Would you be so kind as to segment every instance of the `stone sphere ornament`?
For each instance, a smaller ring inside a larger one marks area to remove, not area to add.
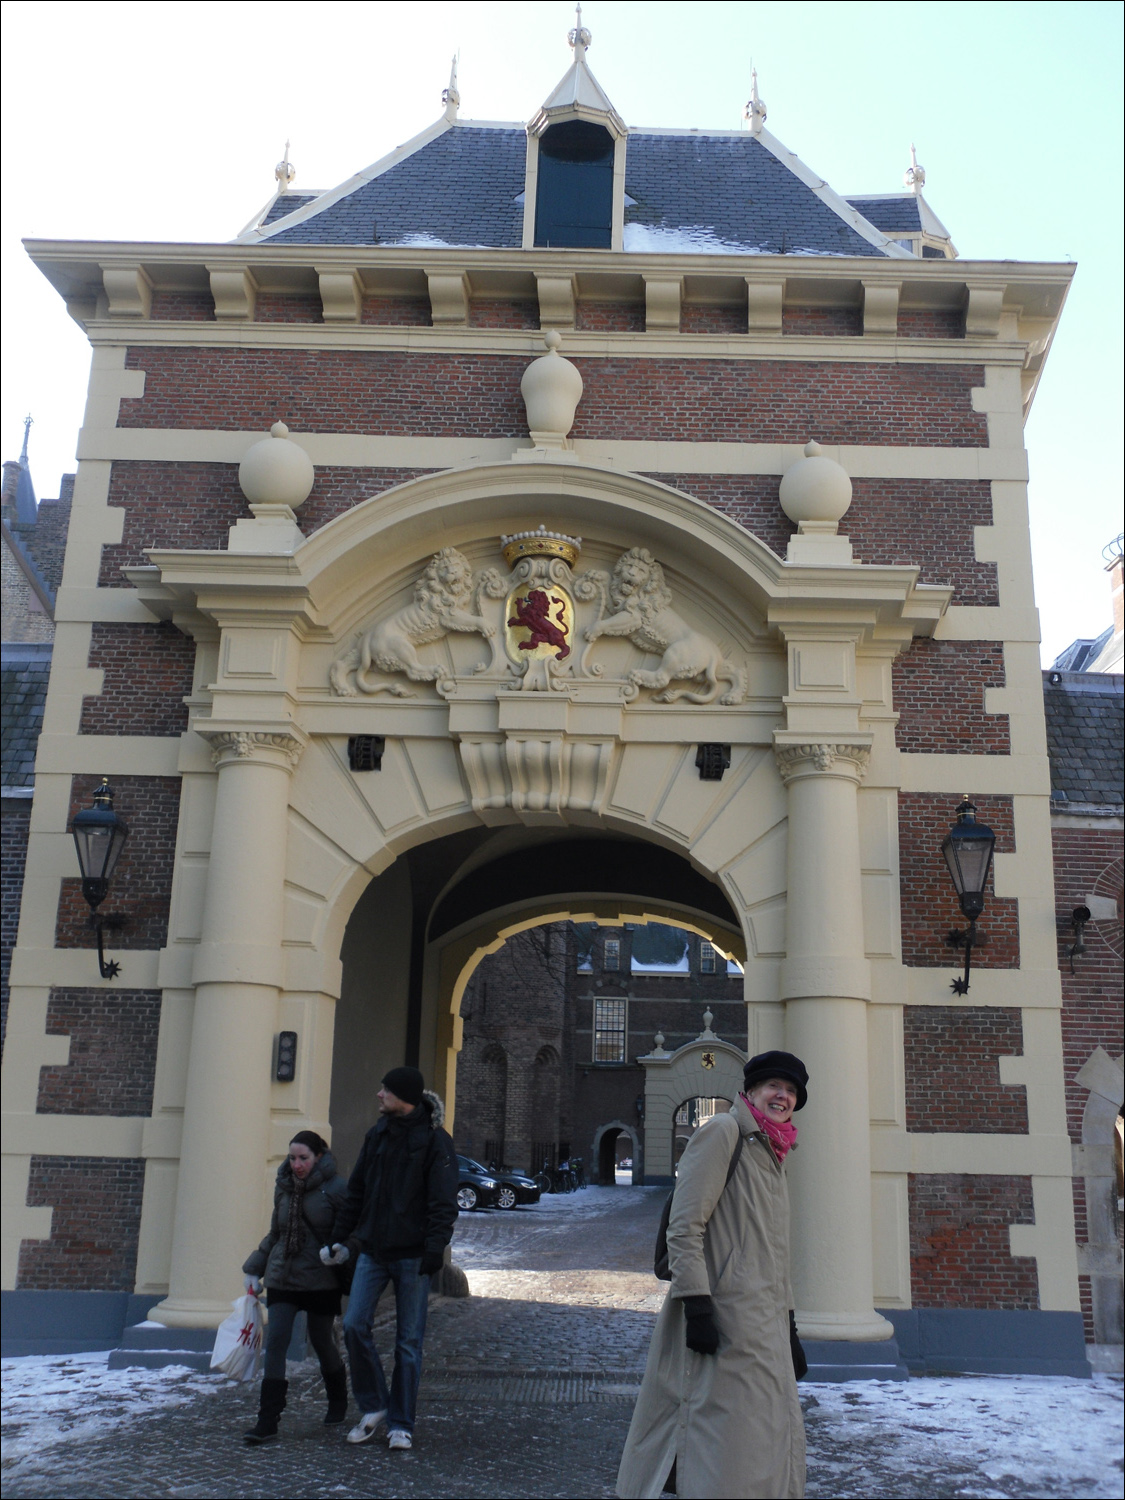
[[[546,331],[542,339],[549,352],[533,361],[524,372],[520,388],[525,404],[530,435],[538,444],[544,441],[559,446],[563,444],[573,424],[577,406],[583,391],[582,377],[576,367],[558,352],[562,340],[558,332],[552,329]]]
[[[841,465],[825,456],[819,444],[811,440],[804,447],[804,456],[788,469],[781,480],[779,495],[781,506],[786,515],[796,523],[837,523],[848,510],[852,499],[852,482]]]
[[[282,505],[296,512],[307,499],[315,480],[314,467],[306,451],[289,438],[289,430],[285,423],[278,421],[271,427],[270,436],[250,447],[242,459],[239,469],[239,484],[250,505]]]

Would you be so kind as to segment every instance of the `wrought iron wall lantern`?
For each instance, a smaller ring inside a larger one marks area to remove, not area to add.
[[[942,851],[957,894],[961,911],[968,923],[968,928],[951,931],[945,940],[952,946],[965,949],[965,968],[963,977],[952,980],[951,987],[955,994],[962,995],[968,993],[972,949],[985,945],[985,936],[978,933],[976,924],[984,909],[984,894],[995,847],[995,836],[992,830],[976,821],[976,809],[966,795],[957,809],[957,820],[942,843]]]
[[[1074,957],[1085,954],[1086,948],[1084,935],[1085,927],[1091,919],[1091,912],[1089,907],[1084,904],[1074,908],[1071,915],[1071,922],[1075,935],[1074,942],[1066,950],[1070,960],[1070,972],[1074,975]]]
[[[115,978],[120,972],[120,965],[115,961],[107,962],[104,955],[103,929],[120,930],[125,920],[119,915],[99,913],[98,909],[108,893],[109,882],[117,865],[129,833],[128,826],[113,809],[114,792],[104,778],[93,794],[93,806],[76,813],[70,828],[75,843],[82,880],[82,894],[91,909],[90,925],[96,930],[100,974],[103,979]]]

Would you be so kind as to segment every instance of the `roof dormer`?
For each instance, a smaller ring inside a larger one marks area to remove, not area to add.
[[[567,36],[574,55],[571,67],[527,126],[523,247],[621,249],[623,241],[625,152],[627,128],[589,68],[585,56],[593,38],[582,24],[579,4],[575,26]]]

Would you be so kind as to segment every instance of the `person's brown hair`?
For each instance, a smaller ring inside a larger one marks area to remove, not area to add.
[[[321,1156],[328,1148],[328,1143],[316,1132],[309,1130],[302,1130],[292,1138],[289,1145],[300,1144],[306,1147],[317,1156]]]

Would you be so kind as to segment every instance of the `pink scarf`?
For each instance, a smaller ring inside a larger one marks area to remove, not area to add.
[[[765,1133],[780,1163],[795,1144],[798,1132],[792,1122],[777,1123],[758,1110],[743,1092],[740,1096],[749,1109],[753,1117]]]

